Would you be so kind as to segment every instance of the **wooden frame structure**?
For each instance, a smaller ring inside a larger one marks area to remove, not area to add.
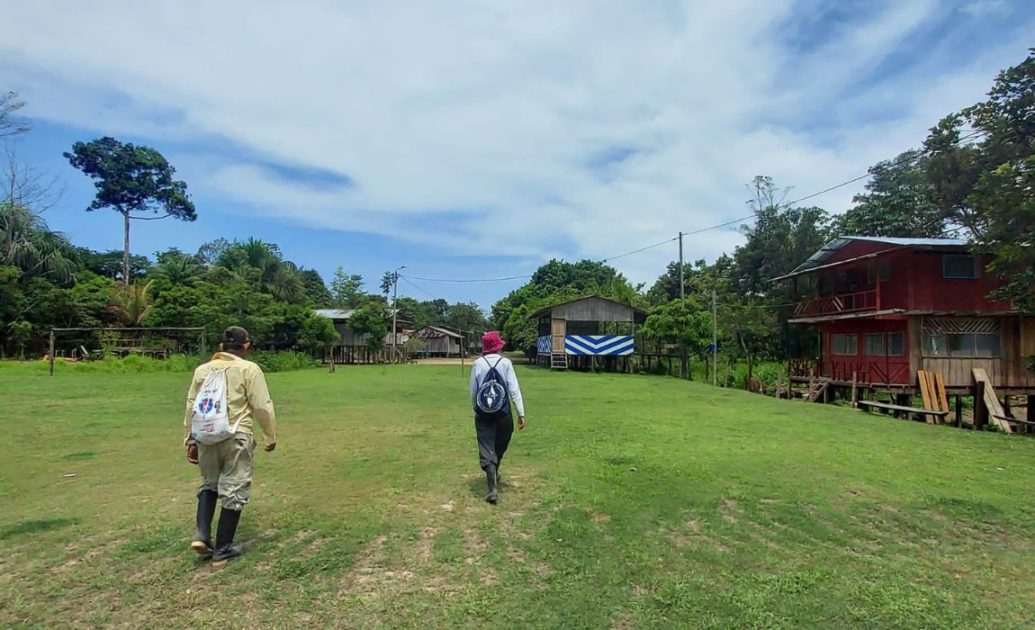
[[[566,369],[571,368],[586,369],[599,366],[612,371],[632,371],[631,359],[636,352],[636,328],[644,322],[647,313],[630,305],[606,298],[593,295],[563,302],[541,309],[531,316],[537,321],[537,340],[534,363],[554,369]]]
[[[198,335],[197,341],[199,352],[204,355],[206,351],[205,327],[117,327],[109,326],[107,327],[86,327],[52,328],[49,337],[49,350],[48,355],[49,373],[52,377],[55,372],[57,336],[64,333],[76,332],[83,333],[103,333],[136,334],[140,337],[144,337],[150,334],[161,335],[168,333],[193,333]],[[165,347],[157,348],[148,348],[123,344],[111,350],[119,355],[137,354],[159,358],[165,358],[176,350]]]

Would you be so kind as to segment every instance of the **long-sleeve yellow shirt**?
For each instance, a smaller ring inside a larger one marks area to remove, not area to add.
[[[187,442],[190,436],[192,410],[197,394],[207,375],[214,370],[226,370],[227,384],[227,405],[230,425],[239,422],[238,432],[254,435],[253,420],[257,420],[262,429],[267,444],[277,443],[275,412],[263,372],[257,364],[227,352],[216,352],[209,361],[196,369],[187,395],[184,425]]]

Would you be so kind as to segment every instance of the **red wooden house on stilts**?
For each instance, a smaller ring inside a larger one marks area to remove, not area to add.
[[[974,388],[973,368],[985,369],[993,386],[1003,393],[1035,394],[1035,376],[1027,369],[1030,356],[1035,355],[1035,318],[1024,316],[1009,302],[991,299],[988,294],[1003,284],[1000,278],[986,270],[989,258],[972,254],[965,241],[945,239],[857,237],[848,236],[834,239],[788,275],[777,279],[789,283],[795,304],[790,323],[817,327],[821,337],[817,354],[791,362],[791,378],[825,377],[835,385],[851,385],[854,379],[861,388],[914,391],[919,369],[942,373],[948,391],[965,394]]]

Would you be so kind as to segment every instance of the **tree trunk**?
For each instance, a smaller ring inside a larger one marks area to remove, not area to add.
[[[130,216],[129,212],[123,212],[124,220],[124,251],[123,262],[124,284],[127,288],[130,283]]]

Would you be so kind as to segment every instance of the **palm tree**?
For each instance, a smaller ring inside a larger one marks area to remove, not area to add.
[[[123,285],[117,286],[114,290],[109,310],[116,315],[122,325],[128,327],[140,327],[149,315],[152,308],[150,301],[149,291],[153,283],[152,279],[144,284]]]
[[[250,238],[244,242],[236,242],[225,249],[219,256],[216,262],[216,267],[228,274],[232,279],[259,285],[263,291],[281,301],[290,302],[301,302],[305,295],[305,283],[296,265],[284,260],[278,246],[255,238]]]
[[[0,205],[0,265],[13,266],[18,268],[27,275],[44,274],[50,275],[60,282],[72,281],[77,267],[71,256],[72,247],[65,235],[50,230],[45,221],[38,215],[25,206],[4,200]]]
[[[205,270],[204,266],[199,262],[196,256],[192,256],[173,249],[158,255],[158,259],[151,272],[154,277],[164,279],[173,285],[188,285],[201,276]]]

